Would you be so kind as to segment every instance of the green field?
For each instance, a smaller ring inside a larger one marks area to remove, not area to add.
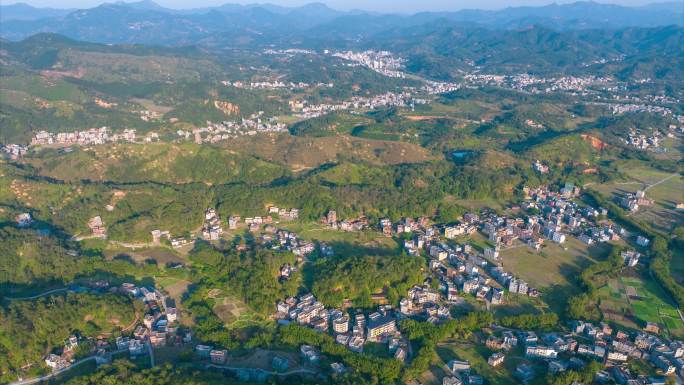
[[[214,303],[213,311],[225,324],[229,329],[237,329],[257,325],[260,323],[267,322],[260,316],[249,309],[246,304],[233,296],[226,295],[226,296],[215,298]]]
[[[180,311],[180,323],[186,326],[193,326],[193,318],[189,316],[183,304],[182,297],[188,293],[188,288],[192,283],[186,280],[169,276],[155,276],[154,278],[155,284],[163,290],[175,303],[176,308]]]
[[[527,296],[511,294],[508,294],[504,304],[493,307],[492,310],[497,318],[500,317],[513,316],[523,314],[538,314],[547,311],[549,307],[542,298],[535,298]]]
[[[525,245],[503,250],[500,253],[504,266],[510,269],[514,274],[519,276],[537,288],[542,288],[567,283],[570,277],[581,269],[591,263],[604,258],[608,249],[607,245],[588,246],[573,237],[568,237],[566,243],[559,244],[546,240],[539,253]]]
[[[600,307],[606,319],[631,328],[642,328],[646,322],[655,322],[665,328],[663,333],[668,333],[674,336],[684,336],[684,324],[680,318],[675,306],[667,299],[666,295],[654,281],[645,277],[623,277],[608,280],[607,285],[598,290],[601,298]]]
[[[48,100],[54,101],[63,100],[77,102],[83,100],[85,97],[78,87],[61,79],[50,79],[45,77],[35,76],[28,77],[4,77],[2,84],[3,96],[6,89],[23,91],[31,95],[41,97]]]
[[[532,287],[536,288],[542,292],[542,297],[555,311],[562,311],[568,298],[578,292],[574,277],[586,266],[604,258],[609,250],[609,245],[587,246],[575,238],[570,236],[564,244],[560,245],[547,240],[538,253],[526,245],[522,245],[501,251],[500,257],[506,270],[528,282]]]
[[[476,343],[478,344],[455,342],[441,344],[437,347],[438,363],[432,367],[430,373],[423,374],[423,379],[427,379],[438,378],[438,382],[431,381],[430,383],[434,383],[441,384],[441,379],[443,375],[449,373],[446,369],[446,364],[451,360],[456,359],[469,361],[472,369],[471,374],[481,375],[487,384],[496,385],[504,385],[521,383],[514,375],[516,366],[522,363],[531,363],[523,357],[522,349],[514,349],[507,354],[504,363],[498,367],[492,367],[486,361],[493,352],[484,346],[484,343]],[[541,367],[535,367],[538,374],[542,373],[544,369]],[[543,376],[537,376],[537,379],[543,379]]]

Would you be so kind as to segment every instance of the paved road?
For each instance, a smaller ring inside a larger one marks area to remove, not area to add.
[[[81,365],[86,362],[93,360],[95,360],[96,356],[91,356],[75,362],[71,365],[67,367],[54,371],[49,374],[37,378],[27,379],[10,383],[7,385],[27,385],[34,384],[48,380],[66,372],[76,367]],[[113,351],[109,354],[115,354],[123,352],[129,349],[122,349],[120,350]]]
[[[45,296],[61,292],[66,291],[69,289],[65,287],[66,288],[61,288],[55,289],[38,294],[33,296],[23,297],[3,297],[7,300],[30,300],[39,298]]]
[[[8,385],[28,385],[37,383],[48,380],[59,375],[68,371],[73,368],[78,366],[84,363],[95,359],[95,357],[91,356],[75,362],[75,363],[65,368],[54,371],[47,375],[41,377],[23,380],[11,383]]]
[[[288,371],[284,372],[280,372],[270,371],[259,368],[235,367],[227,366],[223,365],[209,364],[205,367],[209,368],[210,367],[221,369],[234,370],[238,370],[247,369],[260,371],[270,375],[283,376],[287,376],[300,373],[317,374],[317,372],[313,370],[303,368],[295,369]]]

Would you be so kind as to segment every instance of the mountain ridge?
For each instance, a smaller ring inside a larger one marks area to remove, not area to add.
[[[35,8],[22,3],[0,6],[3,24],[0,36],[10,40],[19,40],[40,32],[54,32],[79,40],[113,43],[132,43],[178,45],[195,43],[219,34],[234,36],[258,34],[273,38],[292,37],[306,37],[308,31],[330,35],[335,31],[343,39],[354,39],[399,27],[407,27],[444,20],[461,23],[474,24],[495,29],[522,29],[537,24],[559,30],[576,30],[601,28],[614,29],[629,27],[649,27],[684,24],[684,14],[671,11],[675,6],[671,3],[659,3],[652,6],[630,7],[584,1],[566,4],[551,4],[543,6],[510,7],[495,11],[471,9],[449,12],[420,12],[412,14],[387,13],[383,14],[360,11],[345,12],[333,9],[322,3],[311,3],[296,7],[286,7],[265,3],[256,3],[243,5],[227,3],[219,6],[178,10],[163,7],[151,0],[144,0],[132,3],[116,2],[104,3],[88,9],[66,10]]]

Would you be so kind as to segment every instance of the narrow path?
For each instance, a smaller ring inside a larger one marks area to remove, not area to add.
[[[505,248],[500,248],[500,251],[504,251],[528,246],[527,244],[521,242],[521,243],[516,244],[511,246],[503,247]]]
[[[647,183],[640,181],[637,180],[633,181],[621,182],[617,182],[614,184],[619,185],[623,185],[640,184],[646,186],[643,191],[648,191],[649,189],[658,185],[665,182],[670,179],[680,174],[674,173],[652,184],[648,185]],[[588,183],[583,186],[585,187],[592,184],[594,183]]]
[[[676,173],[673,174],[655,183],[650,185],[643,190],[646,191],[647,191],[653,187],[654,187],[665,182],[674,177],[680,175]]]
[[[146,346],[150,357],[150,363],[151,367],[155,367],[154,352],[150,343],[148,342],[146,342]]]
[[[149,243],[131,243],[118,241],[110,240],[109,243],[126,248],[136,249],[143,248],[149,248],[153,247],[160,246],[159,244]]]
[[[130,325],[129,325],[125,328],[121,330],[122,333],[131,330],[135,327],[139,320],[139,315],[136,311],[135,318]]]

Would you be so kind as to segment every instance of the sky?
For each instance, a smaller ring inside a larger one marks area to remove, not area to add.
[[[406,13],[424,11],[452,11],[466,8],[487,9],[500,9],[508,6],[531,5],[546,5],[554,0],[250,0],[195,0],[191,1],[183,0],[155,0],[159,4],[166,7],[180,9],[213,6],[229,3],[239,3],[243,4],[256,3],[269,3],[286,6],[297,6],[313,2],[322,2],[334,9],[345,10],[358,9],[388,13]],[[23,0],[15,1],[0,0],[0,4],[11,4],[17,2],[22,2],[39,7],[66,8],[87,8],[102,4],[103,0]],[[631,6],[647,4],[649,0],[605,0],[599,2],[611,3]],[[562,0],[555,0],[559,3],[573,2],[577,0],[566,1]],[[112,2],[117,0],[108,0]]]

